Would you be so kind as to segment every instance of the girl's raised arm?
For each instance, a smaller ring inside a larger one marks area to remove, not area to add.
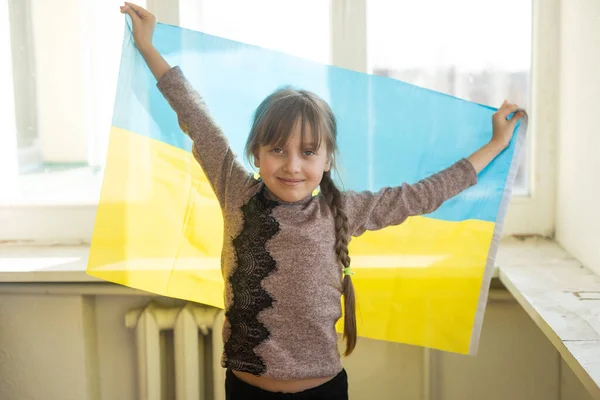
[[[152,39],[156,23],[156,17],[145,9],[139,6],[125,1],[125,5],[121,7],[121,12],[129,15],[132,21],[133,27],[133,34],[136,46],[140,52],[152,73],[158,82],[171,67],[154,47],[152,43]]]
[[[133,34],[136,45],[156,79],[158,88],[176,114],[180,127],[193,141],[192,153],[202,168],[222,207],[226,208],[227,204],[236,204],[244,194],[246,188],[255,183],[253,176],[245,169],[231,149],[227,140],[221,129],[212,118],[203,99],[186,78],[178,66],[172,68],[152,45],[152,39],[156,22],[156,17],[142,7],[127,2],[121,8],[121,13],[126,13],[131,17],[133,24]]]

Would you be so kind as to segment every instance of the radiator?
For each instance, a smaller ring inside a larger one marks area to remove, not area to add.
[[[225,400],[224,388],[225,370],[219,365],[223,346],[221,333],[224,319],[224,311],[215,308],[189,303],[182,307],[170,308],[162,308],[151,302],[145,308],[130,310],[126,315],[126,326],[135,331],[135,339],[137,350],[137,375],[139,399],[144,400]],[[174,348],[166,350],[172,351],[174,364],[174,382],[174,389],[166,391],[163,385],[163,375],[166,368],[165,360],[161,356],[165,351],[161,346],[161,335],[162,331],[172,331]],[[209,350],[205,344],[209,335],[212,340],[212,358],[210,362],[213,371],[206,371],[204,360]],[[212,393],[207,393],[208,378],[212,376]]]

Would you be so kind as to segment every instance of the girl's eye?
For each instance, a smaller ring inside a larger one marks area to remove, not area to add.
[[[304,154],[307,156],[311,156],[316,154],[316,153],[310,150],[306,150],[305,152],[304,150]]]
[[[279,154],[283,153],[283,150],[280,148],[273,148],[271,151],[277,154]]]

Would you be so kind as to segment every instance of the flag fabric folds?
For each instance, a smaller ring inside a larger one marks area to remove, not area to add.
[[[338,184],[345,190],[372,190],[414,182],[443,169],[488,143],[492,134],[491,116],[497,110],[389,78],[364,74],[306,60],[278,52],[160,23],[155,30],[154,45],[171,65],[179,65],[195,88],[203,96],[214,119],[224,131],[234,152],[241,157],[255,107],[270,93],[284,84],[313,91],[329,103],[337,117],[340,155]],[[134,44],[130,29],[126,27],[112,124],[100,198],[92,238],[87,273],[101,279],[166,296],[223,307],[223,280],[220,269],[223,224],[220,207],[204,174],[191,153],[191,141],[179,128],[176,116],[156,87],[156,82]],[[351,241],[350,248],[357,300],[358,336],[424,346],[464,354],[475,354],[506,209],[508,204],[527,125],[526,116],[518,125],[511,144],[479,176],[479,183],[446,202],[432,214],[410,218],[402,225],[369,232]]]

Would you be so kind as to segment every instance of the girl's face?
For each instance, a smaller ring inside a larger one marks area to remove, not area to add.
[[[314,144],[309,141],[312,136],[310,132],[305,132],[306,143],[302,146],[300,123],[296,123],[289,140],[283,147],[270,146],[260,146],[258,153],[254,156],[254,164],[260,171],[261,178],[269,190],[280,199],[286,202],[296,202],[310,195],[319,186],[324,172],[329,171],[331,162],[325,143],[321,140],[321,146],[317,149]]]

